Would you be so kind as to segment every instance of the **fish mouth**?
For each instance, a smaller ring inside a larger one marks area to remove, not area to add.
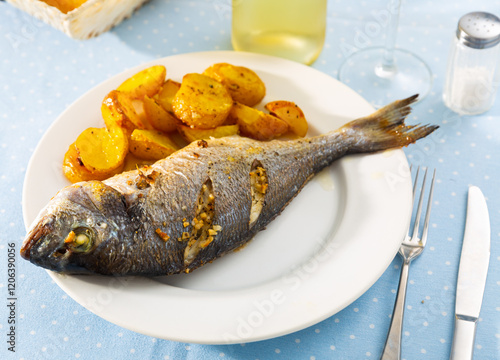
[[[21,247],[20,252],[21,256],[26,260],[30,260],[30,253],[33,246],[41,239],[47,235],[52,231],[52,227],[48,224],[44,224],[40,222],[29,232]]]

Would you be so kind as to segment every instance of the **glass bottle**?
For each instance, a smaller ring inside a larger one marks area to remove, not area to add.
[[[472,12],[463,16],[459,21],[456,35],[453,40],[450,52],[443,95],[444,104],[455,112],[465,115],[474,115],[482,113],[490,109],[493,104],[500,79],[500,71],[499,67],[500,57],[500,19],[494,15],[483,12]]]
[[[306,64],[312,64],[319,55],[323,47],[326,30],[326,20],[327,0],[233,0],[232,29],[232,42],[234,50],[254,52],[282,57]]]

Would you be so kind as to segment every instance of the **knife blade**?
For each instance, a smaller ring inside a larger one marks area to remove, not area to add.
[[[486,281],[490,256],[490,221],[486,201],[480,189],[475,186],[470,186],[468,194],[467,216],[459,268],[457,284],[455,310],[455,325],[450,360],[461,360],[472,359],[477,321],[479,317]]]

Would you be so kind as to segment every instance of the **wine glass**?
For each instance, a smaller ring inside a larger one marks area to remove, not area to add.
[[[361,50],[351,55],[342,63],[338,73],[339,79],[359,93],[375,107],[379,108],[395,100],[404,98],[418,93],[420,101],[429,93],[432,86],[433,78],[430,68],[421,58],[409,51],[395,48],[401,4],[401,0],[391,0],[388,9],[395,9],[390,14],[387,26],[385,47],[372,47]]]

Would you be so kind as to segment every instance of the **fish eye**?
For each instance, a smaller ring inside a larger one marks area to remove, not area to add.
[[[70,232],[64,241],[67,246],[72,252],[81,253],[88,252],[92,248],[94,240],[94,234],[93,230],[87,227],[77,227]]]

